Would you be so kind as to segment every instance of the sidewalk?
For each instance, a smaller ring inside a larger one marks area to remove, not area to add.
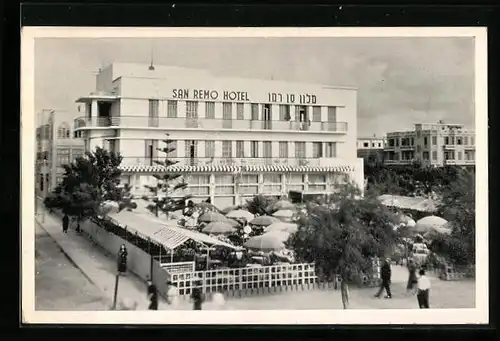
[[[56,216],[45,212],[44,217],[37,217],[37,222],[54,240],[89,280],[100,289],[104,296],[109,302],[109,306],[111,307],[113,299],[117,268],[116,261],[113,256],[105,255],[104,251],[83,236],[70,229],[67,234],[63,233],[60,219]],[[146,294],[146,283],[132,273],[120,277],[117,302],[123,302],[123,300],[137,302],[137,310],[146,310],[149,303]],[[170,310],[172,309],[166,302],[163,297],[159,296],[159,310]],[[189,304],[181,304],[181,306],[177,306],[175,310],[181,310],[190,309]]]

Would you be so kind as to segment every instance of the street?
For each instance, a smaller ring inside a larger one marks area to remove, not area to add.
[[[35,306],[35,310],[51,310],[55,311],[68,310],[68,311],[75,310],[85,311],[106,310],[107,308],[99,289],[93,285],[71,261],[67,258],[58,245],[37,223],[35,229],[35,295],[36,299]]]

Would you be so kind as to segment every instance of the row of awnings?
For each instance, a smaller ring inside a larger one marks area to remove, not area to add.
[[[173,165],[169,167],[167,171],[183,173],[197,173],[212,172],[233,173],[256,172],[294,172],[298,173],[311,172],[340,172],[344,173],[354,171],[354,166],[304,166],[282,165]],[[120,168],[124,173],[153,173],[165,171],[165,167],[158,165],[151,165],[135,164],[133,165],[121,165]]]

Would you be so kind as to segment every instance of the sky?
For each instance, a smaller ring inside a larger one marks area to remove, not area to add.
[[[69,120],[82,114],[77,112],[76,97],[95,91],[95,75],[98,69],[114,62],[149,63],[153,49],[155,64],[207,69],[216,75],[258,78],[353,87],[358,88],[358,136],[383,136],[386,132],[412,129],[414,123],[443,121],[474,127],[474,38],[334,38],[108,38],[104,39],[88,38],[37,38],[35,44],[35,108],[37,112],[45,108],[66,110]]]

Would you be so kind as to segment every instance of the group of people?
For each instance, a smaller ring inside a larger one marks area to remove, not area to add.
[[[70,220],[69,216],[65,213],[62,219],[62,225],[63,233],[67,233],[70,225]],[[81,232],[80,223],[78,219],[76,221],[76,232]]]
[[[190,297],[193,304],[193,310],[202,310],[203,303],[206,301],[205,293],[204,295],[200,282],[197,282],[195,287],[193,289]],[[149,301],[148,310],[158,310],[158,291],[156,286],[151,279],[146,280],[148,284],[147,291],[147,297]],[[166,301],[168,305],[175,307],[178,303],[178,290],[175,284],[168,280],[167,284]],[[212,302],[214,302],[217,306],[221,306],[225,304],[224,296],[219,293],[215,293],[212,298]]]
[[[408,262],[408,269],[409,273],[407,285],[407,291],[416,294],[418,304],[421,309],[429,308],[429,294],[431,286],[430,280],[426,275],[426,271],[423,267],[418,270],[418,277],[417,274],[417,265],[411,258]],[[385,298],[392,299],[391,284],[391,279],[392,275],[391,266],[391,258],[386,258],[381,268],[381,284],[378,291],[375,295],[376,299],[380,297],[384,290],[387,292]]]

